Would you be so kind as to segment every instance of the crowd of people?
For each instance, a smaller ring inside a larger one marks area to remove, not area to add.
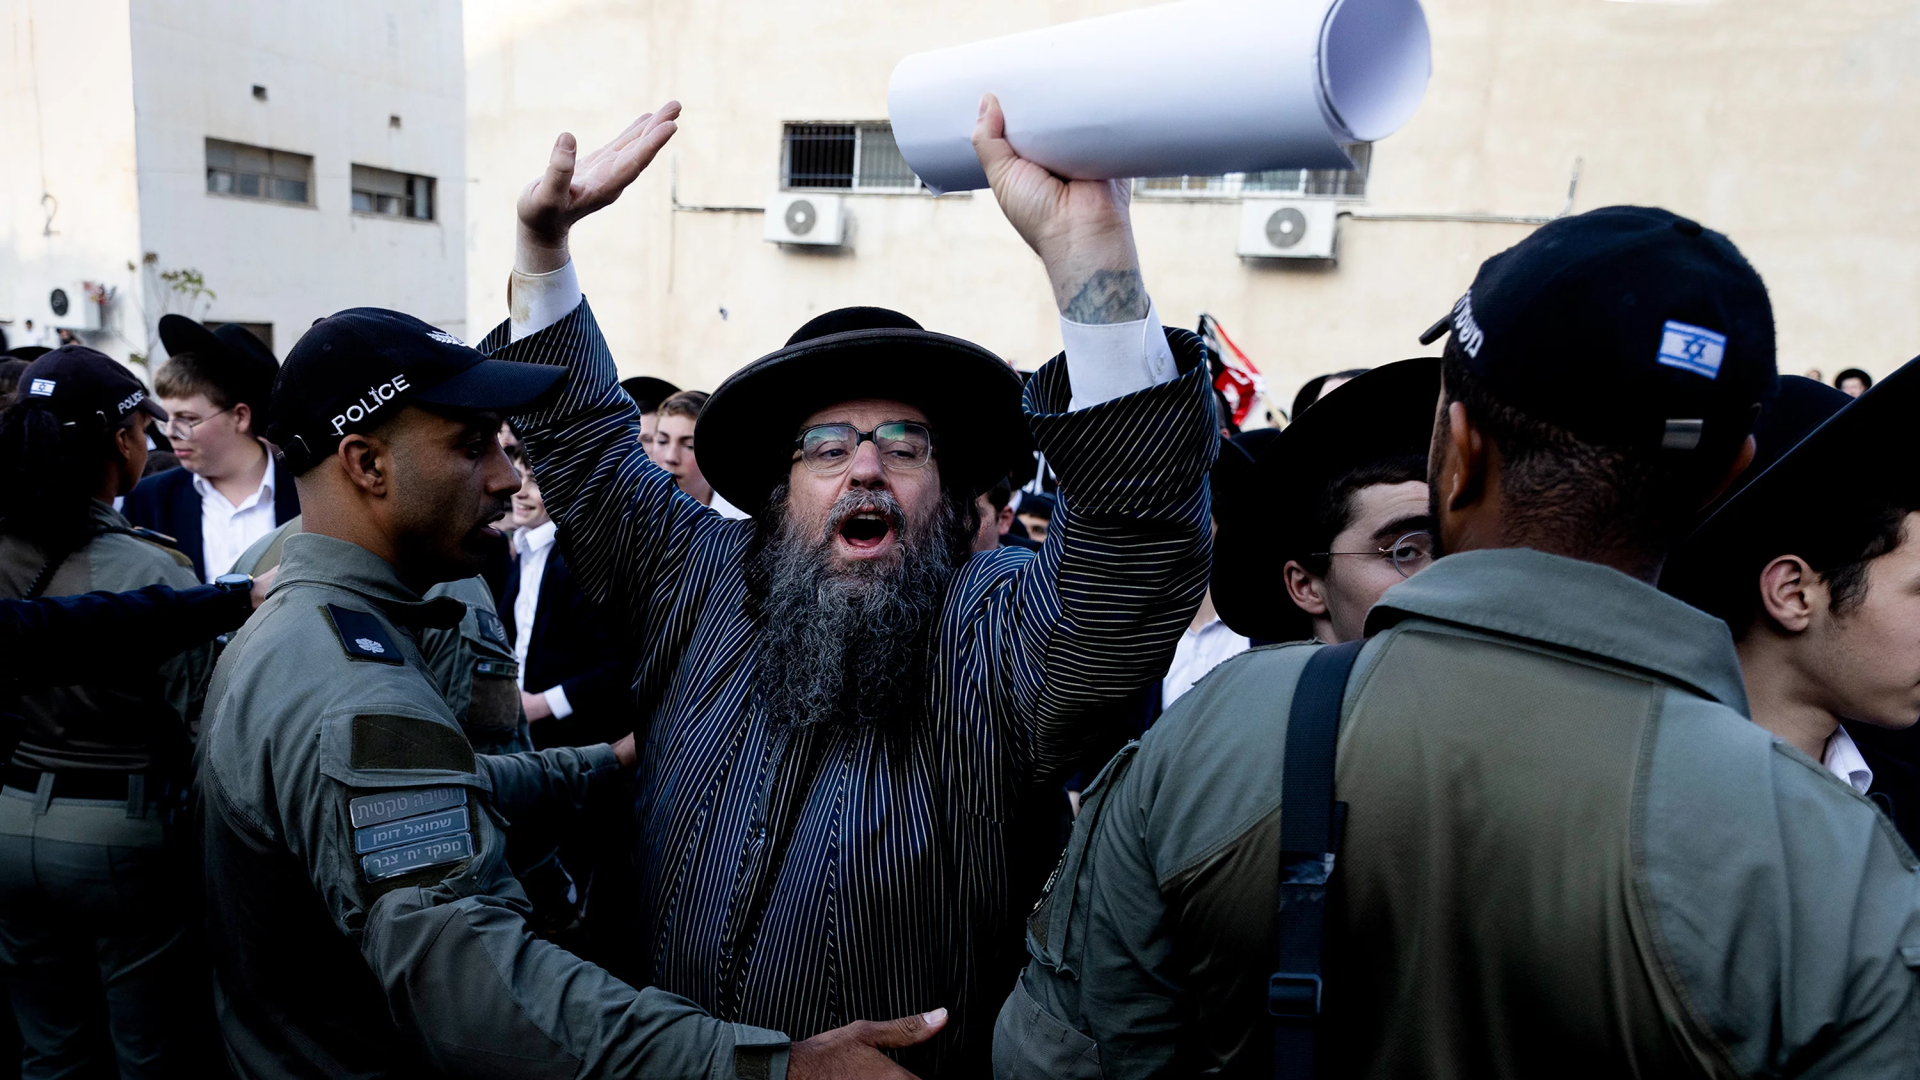
[[[572,228],[621,196],[678,128],[671,102],[586,155],[565,135],[519,199],[509,317],[473,346],[404,313],[361,307],[319,318],[281,362],[245,329],[168,316],[153,387],[83,344],[32,350],[0,366],[0,463],[14,495],[0,510],[10,749],[0,795],[0,953],[23,1076],[1394,1077],[1920,1076],[1920,741],[1920,492],[1899,447],[1920,371],[1778,377],[1768,291],[1729,238],[1665,210],[1616,206],[1556,220],[1483,264],[1450,313],[1412,312],[1408,338],[1438,351],[1311,379],[1280,429],[1235,430],[1202,338],[1161,324],[1135,252],[1124,183],[1063,180],[1018,157],[989,95],[974,140],[1000,208],[1046,269],[1066,348],[1035,373],[880,307],[831,310],[709,392],[619,375],[568,249]]]

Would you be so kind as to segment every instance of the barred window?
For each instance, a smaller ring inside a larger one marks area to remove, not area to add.
[[[810,122],[785,124],[782,159],[782,186],[789,189],[809,188],[861,192],[911,192],[925,189],[899,152],[889,123],[840,123]]]
[[[352,212],[427,221],[435,220],[434,178],[355,164],[352,168],[351,189]]]
[[[205,142],[207,192],[212,193],[306,205],[312,204],[312,156],[208,138]]]
[[[1365,198],[1372,145],[1362,142],[1345,147],[1357,167],[1349,170],[1277,170],[1250,174],[1238,173],[1210,176],[1186,176],[1139,179],[1135,181],[1135,191],[1144,196],[1214,196],[1229,198],[1248,194],[1291,195],[1308,197]]]

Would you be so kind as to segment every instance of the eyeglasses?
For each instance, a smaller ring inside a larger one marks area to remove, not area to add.
[[[1404,579],[1432,564],[1434,556],[1434,542],[1431,532],[1424,530],[1406,533],[1394,541],[1391,546],[1364,552],[1315,552],[1309,557],[1352,556],[1371,556],[1387,559]]]
[[[174,440],[191,441],[195,429],[215,417],[231,411],[231,407],[192,421],[179,418],[171,418],[162,429],[168,438]]]
[[[850,424],[824,424],[805,429],[793,443],[797,458],[813,473],[836,474],[849,468],[862,442],[874,442],[883,466],[891,471],[908,471],[924,467],[932,456],[933,434],[925,425],[910,421],[895,421],[881,424],[871,431],[862,431]]]

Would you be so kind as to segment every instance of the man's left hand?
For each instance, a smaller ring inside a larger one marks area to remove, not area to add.
[[[516,205],[519,222],[516,247],[516,269],[527,274],[545,274],[562,268],[569,260],[568,235],[573,223],[611,203],[637,178],[676,131],[680,104],[671,100],[656,111],[642,115],[605,146],[579,158],[574,135],[563,132],[556,141],[545,174],[525,187]]]
[[[1005,137],[1005,117],[994,94],[984,95],[972,142],[998,201],[1013,227],[1044,262],[1061,315],[1075,322],[1098,324],[1135,321],[1147,317],[1149,302],[1142,280],[1129,216],[1130,186],[1127,180],[1062,180],[1039,165],[1020,157]]]
[[[637,765],[637,749],[635,736],[630,733],[611,746],[618,763],[622,768],[631,769]]]

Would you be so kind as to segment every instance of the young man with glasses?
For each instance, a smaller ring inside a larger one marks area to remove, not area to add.
[[[1434,403],[1439,387],[1439,360],[1418,358],[1366,371],[1340,384],[1302,412],[1261,455],[1233,512],[1224,514],[1216,543],[1212,595],[1224,623],[1257,642],[1316,641],[1335,644],[1363,637],[1366,615],[1384,592],[1431,563],[1433,547],[1426,473]]]
[[[566,248],[571,223],[615,198],[637,175],[629,141],[677,116],[677,104],[597,153],[576,158],[570,136],[556,146],[547,174],[523,192],[511,319],[486,342],[503,358],[566,366],[571,378],[555,404],[513,419],[586,594],[614,614],[637,657],[633,698],[644,706],[635,800],[640,932],[650,980],[726,1018],[806,1036],[851,1018],[950,1008],[947,1029],[898,1060],[921,1077],[987,1074],[992,1011],[1019,964],[1017,924],[1045,868],[1022,849],[1039,824],[1034,795],[1061,779],[1162,673],[1204,590],[1208,552],[1206,476],[1218,439],[1199,339],[1159,325],[1141,280],[1123,183],[1064,182],[1014,155],[988,98],[974,140],[1001,208],[1044,263],[1061,316],[1065,351],[1027,384],[991,352],[877,307],[825,313],[717,388],[697,423],[700,465],[709,483],[754,519],[731,522],[687,498],[633,443],[638,419],[579,289]],[[1035,442],[1060,480],[1060,502],[1044,549],[973,552],[977,496],[1000,482]]]
[[[205,582],[224,574],[249,546],[300,512],[294,483],[277,475],[271,449],[259,435],[267,429],[271,389],[279,365],[270,350],[244,328],[229,323],[212,330],[182,315],[163,316],[159,331],[171,357],[155,374],[156,397],[171,415],[164,429],[182,468],[145,478],[125,500],[124,512],[133,523],[171,537]]]

